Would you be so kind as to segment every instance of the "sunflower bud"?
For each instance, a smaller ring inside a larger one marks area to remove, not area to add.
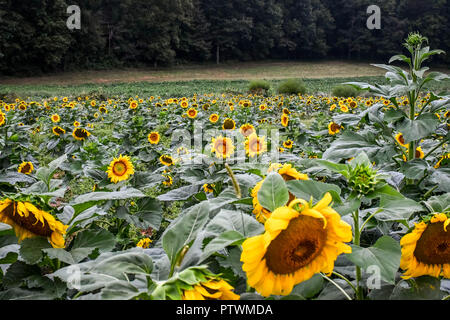
[[[354,167],[350,169],[349,186],[355,191],[360,194],[367,194],[374,191],[376,186],[380,181],[378,177],[377,171],[368,165],[364,164],[359,164]]]

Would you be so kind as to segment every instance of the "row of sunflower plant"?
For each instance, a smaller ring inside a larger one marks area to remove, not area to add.
[[[377,65],[387,70],[388,85],[350,84],[371,93],[356,97],[344,98],[321,95],[220,95],[198,94],[191,97],[112,97],[108,99],[93,96],[57,97],[36,101],[29,98],[0,102],[0,299],[124,299],[173,300],[222,299],[449,299],[450,288],[450,246],[449,95],[424,91],[429,81],[445,81],[448,75],[429,72],[422,62],[441,51],[424,46],[427,40],[418,34],[411,34],[405,44],[412,57],[394,56],[390,62],[405,61],[409,67],[409,72],[392,65]]]

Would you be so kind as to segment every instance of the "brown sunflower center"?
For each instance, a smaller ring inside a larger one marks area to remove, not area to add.
[[[154,134],[151,134],[150,139],[153,141],[157,141],[159,137],[158,136],[155,132]]]
[[[429,224],[418,241],[417,240],[416,248],[414,252],[414,255],[418,261],[427,264],[441,264],[450,263],[450,231],[445,231],[443,226],[443,222]]]
[[[398,141],[402,144],[405,144],[405,141],[403,135],[401,135],[398,137]]]
[[[125,174],[127,170],[127,167],[125,163],[121,162],[118,162],[114,164],[113,169],[114,173],[117,175],[121,176]]]
[[[335,132],[340,129],[340,125],[335,123],[332,123],[330,127],[331,129],[331,131]]]
[[[20,172],[23,173],[27,173],[31,171],[31,167],[29,163],[27,163],[22,167]]]
[[[46,220],[44,218],[44,225],[36,219],[35,215],[31,212],[29,212],[28,217],[22,216],[17,212],[17,203],[12,202],[2,213],[9,217],[14,223],[23,228],[39,236],[47,237],[51,236],[53,232],[50,227]]]
[[[229,129],[233,129],[234,127],[235,126],[233,121],[231,120],[225,120],[224,125],[224,129],[229,130]]]
[[[326,242],[326,231],[323,227],[323,221],[309,216],[300,216],[290,221],[289,226],[278,235],[271,243],[268,247],[265,257],[269,270],[276,274],[287,274],[292,273],[307,265],[319,255]]]
[[[172,164],[173,162],[173,161],[170,157],[164,156],[160,159],[165,163],[168,164]]]
[[[80,138],[86,138],[87,136],[87,132],[86,130],[78,129],[76,130],[75,131],[75,135]]]
[[[258,152],[262,149],[261,144],[259,140],[260,139],[252,139],[249,144],[249,149],[253,152]]]

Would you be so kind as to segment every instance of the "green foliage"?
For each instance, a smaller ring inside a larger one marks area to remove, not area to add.
[[[264,80],[251,80],[248,86],[248,91],[254,94],[263,94],[267,92],[271,87],[271,85],[268,81]]]
[[[278,87],[278,93],[281,94],[305,94],[307,90],[302,80],[294,79],[287,79],[289,80],[282,81]]]
[[[339,85],[335,87],[334,87],[332,91],[332,95],[338,97],[346,97],[344,98],[351,97],[356,97],[358,93],[358,90],[351,86],[345,85]]]

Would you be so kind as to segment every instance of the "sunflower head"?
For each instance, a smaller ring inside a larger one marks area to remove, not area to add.
[[[57,136],[59,136],[66,133],[66,131],[62,128],[58,126],[56,126],[52,128],[52,132]]]
[[[18,170],[19,173],[27,174],[28,175],[32,173],[34,169],[34,167],[32,163],[30,162],[23,162],[23,163],[19,165]]]
[[[90,132],[85,129],[78,127],[73,130],[72,135],[76,140],[83,141],[89,137],[90,136]]]
[[[215,185],[213,184],[204,184],[203,187],[204,192],[207,193],[213,193],[214,191]]]
[[[408,144],[404,142],[406,141],[405,140],[404,137],[402,133],[398,133],[397,135],[396,133],[395,140],[403,147],[408,148]]]
[[[149,248],[149,247],[152,242],[153,241],[149,238],[145,238],[143,239],[142,239],[138,242],[136,246],[139,247],[146,249]]]
[[[406,279],[413,277],[417,277],[425,275],[436,277],[442,276],[450,280],[450,215],[443,213],[436,213],[432,216],[422,220],[420,223],[416,223],[414,229],[409,233],[402,237],[400,244],[402,247],[402,252],[400,264],[400,268],[406,271],[402,277]]]
[[[367,164],[358,164],[355,166],[350,168],[350,172],[348,181],[349,185],[352,189],[360,194],[367,194],[375,190],[375,186],[381,181],[378,178],[377,171]]]
[[[168,155],[161,155],[159,159],[162,164],[166,166],[170,166],[174,165],[175,162],[174,161],[172,157]]]
[[[53,114],[51,117],[52,122],[56,123],[60,122],[61,119],[59,115],[57,114]]]
[[[133,173],[134,175],[134,167],[129,156],[124,156],[120,155],[119,158],[114,158],[112,162],[110,164],[107,171],[108,175],[108,176],[113,183],[117,183],[121,181],[127,180]]]
[[[243,268],[247,275],[248,284],[263,296],[276,295],[288,295],[296,284],[308,280],[315,274],[321,272],[329,274],[333,271],[335,259],[342,253],[351,253],[351,247],[343,243],[351,241],[352,237],[351,226],[341,220],[341,216],[330,207],[332,196],[328,192],[314,207],[304,200],[298,199],[292,201],[290,205],[276,209],[265,223],[265,233],[248,239],[242,244],[243,250],[241,256]]]
[[[192,119],[196,118],[198,113],[198,111],[194,108],[189,108],[186,113],[187,113],[187,116]]]
[[[209,118],[209,121],[212,123],[216,123],[219,119],[219,115],[215,114],[211,114]]]
[[[5,114],[0,111],[0,126],[4,125],[6,121],[6,117]]]
[[[292,149],[293,145],[293,141],[289,139],[283,142],[283,144],[284,148],[291,149]]]
[[[212,139],[211,150],[211,152],[215,153],[216,157],[220,159],[225,159],[229,157],[234,153],[235,147],[233,144],[232,140],[230,138],[226,138],[222,136],[218,136],[220,137],[214,138]]]
[[[23,202],[7,199],[0,201],[0,222],[10,225],[14,230],[19,242],[27,238],[42,237],[46,237],[54,248],[64,248],[65,244],[64,236],[68,227],[55,219],[50,213],[43,211],[39,209],[29,202]]]
[[[265,137],[258,137],[256,133],[252,133],[246,140],[245,142],[245,146],[246,152],[249,157],[254,157],[259,155],[267,151],[267,142],[265,141]]]
[[[339,133],[340,129],[341,129],[341,125],[338,124],[334,122],[330,122],[328,125],[328,131],[330,135],[334,135],[338,133]]]
[[[183,290],[182,296],[182,300],[239,300],[240,296],[236,294],[232,291],[234,288],[224,280],[219,278],[210,278],[205,281],[192,285],[190,289]]]
[[[148,136],[148,140],[150,143],[155,145],[159,143],[160,139],[160,134],[157,132],[151,132]]]
[[[283,113],[281,117],[281,123],[283,127],[287,127],[289,123],[289,116]]]
[[[230,118],[226,118],[223,123],[223,127],[222,125],[223,130],[234,130],[236,128],[236,124],[234,120]]]
[[[239,130],[241,134],[245,137],[248,137],[255,132],[256,132],[254,126],[248,123],[243,125],[242,125]]]

